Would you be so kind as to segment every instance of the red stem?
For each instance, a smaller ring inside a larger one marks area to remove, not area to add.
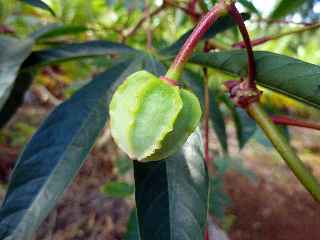
[[[295,119],[285,116],[273,116],[272,119],[275,124],[286,125],[300,127],[312,129],[316,130],[320,130],[320,124],[316,123],[308,122],[302,121],[304,120]]]
[[[193,50],[198,42],[211,26],[220,16],[224,11],[224,7],[223,4],[219,3],[213,7],[213,9],[206,14],[202,18],[191,34],[187,41],[185,42],[180,51],[176,57],[170,68],[171,70],[180,72],[191,55],[193,51]]]
[[[254,56],[250,39],[249,34],[247,30],[243,19],[241,15],[237,9],[234,3],[233,3],[225,5],[228,11],[228,12],[234,19],[237,24],[242,35],[247,52],[248,56],[248,78],[249,88],[256,90],[255,75],[256,74]]]

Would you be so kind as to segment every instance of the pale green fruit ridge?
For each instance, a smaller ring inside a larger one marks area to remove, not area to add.
[[[161,143],[161,147],[153,154],[143,161],[158,160],[163,159],[169,156],[177,151],[185,142],[189,136],[196,128],[201,118],[202,113],[200,104],[198,98],[191,92],[182,88],[180,91],[180,95],[183,103],[183,107],[178,116],[175,122],[174,126],[174,130],[168,133]]]

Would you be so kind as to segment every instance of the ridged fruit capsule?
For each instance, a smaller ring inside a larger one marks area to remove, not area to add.
[[[201,108],[197,97],[190,91],[171,85],[148,72],[144,71],[138,71],[127,78],[116,90],[111,100],[110,107],[110,111],[111,133],[118,146],[133,159],[144,162],[163,159],[172,154],[180,148],[199,123],[201,116]]]

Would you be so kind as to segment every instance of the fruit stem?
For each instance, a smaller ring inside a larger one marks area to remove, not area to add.
[[[218,18],[226,13],[224,2],[225,1],[221,1],[214,6],[206,15],[204,15],[187,40],[184,44],[167,72],[166,77],[171,79],[178,80],[180,79],[184,66],[187,62],[197,44],[202,37],[208,30],[212,25]]]
[[[246,48],[248,57],[248,87],[253,90],[256,90],[255,73],[256,73],[254,56],[250,39],[249,34],[246,27],[243,19],[241,15],[237,9],[234,2],[229,2],[231,3],[225,3],[225,6],[228,11],[229,15],[233,17],[235,22],[237,23],[243,39],[245,48]]]
[[[279,131],[267,114],[262,108],[258,102],[254,102],[249,105],[246,109],[248,113],[259,125],[265,133],[272,143],[273,145],[299,180],[310,193],[317,202],[320,202],[320,186],[318,181],[310,172],[294,151],[285,138]]]

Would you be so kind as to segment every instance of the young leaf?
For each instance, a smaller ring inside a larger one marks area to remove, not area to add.
[[[32,6],[43,9],[44,10],[49,11],[54,17],[55,15],[55,14],[53,10],[44,2],[40,0],[19,0],[26,3]]]
[[[208,196],[208,176],[203,157],[201,134],[199,130],[191,135],[181,150],[177,153],[165,160],[147,163],[134,162],[134,168],[136,192],[136,203],[137,207],[141,238],[143,240],[147,240],[151,239],[156,240],[160,239],[173,240],[183,240],[188,239],[199,240],[203,239],[207,216]]]
[[[138,61],[124,62],[99,75],[88,84],[76,93],[73,97],[62,104],[53,111],[30,141],[17,163],[12,175],[7,193],[0,211],[0,239],[22,239],[27,240],[31,239],[34,232],[55,205],[80,168],[101,130],[105,125],[107,119],[108,107],[108,98],[113,85],[121,81],[130,74],[140,68],[142,64]]]
[[[271,14],[271,18],[275,19],[279,19],[284,17],[292,13],[300,7],[307,1],[303,0],[281,0],[277,6],[275,8]]]
[[[20,40],[10,37],[4,36],[0,36],[0,47],[1,51],[0,56],[0,110],[1,110],[6,101],[9,96],[11,91],[14,84],[15,79],[21,65],[31,52],[33,44],[34,43],[32,39]]]
[[[320,86],[319,82],[320,74],[320,66],[301,61],[290,57],[268,52],[258,51],[254,53],[256,62],[257,72],[256,79],[258,84],[271,90],[281,93],[315,107],[320,109]],[[245,52],[241,50],[233,50],[235,51],[230,51],[215,53],[198,53],[190,60],[194,63],[223,70],[229,73],[244,76],[246,76],[247,66],[247,56]]]

